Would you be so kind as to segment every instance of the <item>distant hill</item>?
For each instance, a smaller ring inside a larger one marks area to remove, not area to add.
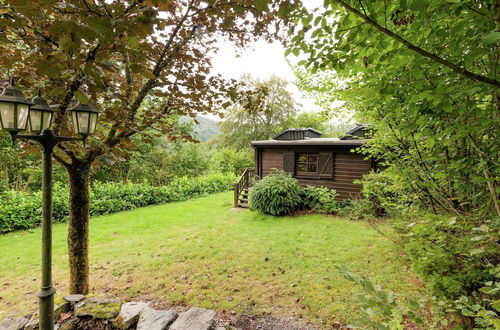
[[[201,141],[201,142],[205,142],[209,140],[219,133],[220,129],[218,125],[218,121],[202,116],[197,116],[196,119],[199,123],[198,125],[194,124],[193,129],[194,135],[192,135]],[[193,119],[189,117],[182,117],[180,121],[193,121]]]

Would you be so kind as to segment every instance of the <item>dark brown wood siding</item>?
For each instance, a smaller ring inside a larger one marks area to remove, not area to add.
[[[332,176],[321,175],[301,176],[295,176],[299,181],[301,185],[324,186],[337,191],[340,199],[353,198],[359,197],[361,186],[352,182],[357,179],[361,179],[363,175],[369,172],[372,168],[372,160],[364,160],[365,156],[350,152],[351,147],[341,146],[326,146],[316,147],[312,146],[304,147],[290,147],[257,147],[260,157],[258,166],[262,177],[266,176],[277,170],[284,170],[284,159],[288,161],[290,152],[296,153],[317,153],[326,157],[327,153],[332,153]],[[331,173],[329,168],[326,172]]]

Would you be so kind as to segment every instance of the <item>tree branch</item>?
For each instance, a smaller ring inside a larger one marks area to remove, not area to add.
[[[485,83],[496,87],[500,87],[500,81],[484,76],[471,72],[451,62],[425,50],[411,43],[399,35],[382,26],[372,19],[358,10],[352,7],[343,1],[341,0],[334,0],[348,11],[356,15],[375,28],[383,33],[396,40],[410,49],[424,56],[449,68],[454,72],[464,76],[470,79]]]
[[[194,0],[191,0],[187,8],[185,13],[175,27],[170,36],[168,40],[163,48],[162,52],[159,57],[152,72],[155,78],[150,78],[144,85],[138,94],[136,98],[130,107],[130,113],[128,117],[129,120],[132,121],[144,99],[151,89],[153,88],[156,81],[164,68],[166,63],[165,58],[169,49],[173,43],[175,38],[180,30],[184,23],[187,19],[194,3]]]

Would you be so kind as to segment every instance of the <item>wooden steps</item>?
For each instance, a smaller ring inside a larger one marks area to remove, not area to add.
[[[250,168],[246,168],[243,173],[239,179],[234,185],[234,204],[233,202],[234,207],[249,208],[249,196],[251,191],[251,187],[258,178],[255,174],[255,170]]]
[[[248,188],[242,190],[239,197],[238,198],[238,206],[242,208],[248,208],[249,206],[249,200],[250,188]]]

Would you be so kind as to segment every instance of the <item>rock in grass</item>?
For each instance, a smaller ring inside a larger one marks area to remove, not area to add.
[[[63,297],[63,299],[70,303],[77,303],[85,299],[85,296],[80,294],[71,294],[73,295],[68,295]]]
[[[193,307],[186,312],[180,314],[176,321],[172,325],[168,330],[207,330],[211,328],[214,323],[215,311],[202,308]]]
[[[30,319],[32,315],[28,314],[29,315],[19,316],[10,316],[6,318],[0,322],[0,330],[14,330],[23,329]]]
[[[91,317],[95,319],[111,319],[117,316],[121,308],[121,304],[119,299],[115,298],[91,297],[80,302],[75,305],[75,316],[80,317]]]
[[[168,310],[156,310],[148,307],[141,312],[137,326],[137,330],[162,330],[167,329],[170,324],[172,324],[177,317],[177,313],[173,311]]]
[[[122,305],[118,316],[112,324],[117,328],[122,329],[127,329],[136,324],[139,319],[140,313],[149,306],[143,302],[129,302]]]

